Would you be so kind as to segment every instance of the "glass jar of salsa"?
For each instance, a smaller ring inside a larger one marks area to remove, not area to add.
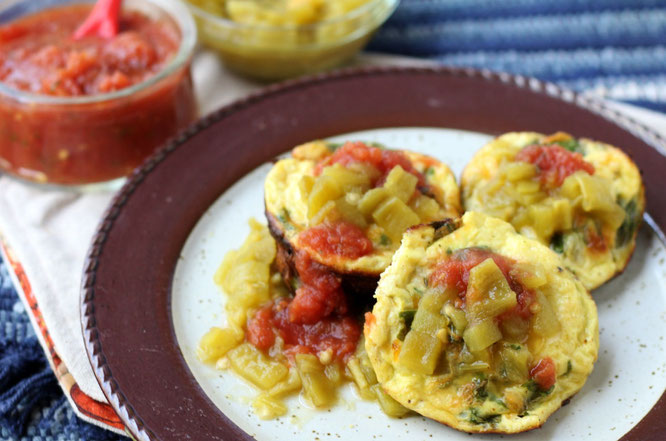
[[[0,7],[0,169],[22,178],[41,183],[68,185],[79,185],[108,181],[127,175],[159,146],[198,117],[190,71],[190,63],[196,40],[196,29],[187,8],[175,0],[126,0],[122,9],[119,34],[111,39],[88,37],[75,41],[71,36],[92,8],[91,2],[59,0],[24,0]]]

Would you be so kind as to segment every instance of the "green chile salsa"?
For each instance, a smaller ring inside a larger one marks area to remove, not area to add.
[[[520,328],[526,328],[533,313],[531,306],[536,303],[535,295],[532,291],[524,287],[514,273],[514,262],[508,258],[483,248],[472,247],[458,250],[452,253],[451,257],[437,264],[429,277],[429,285],[449,287],[458,293],[457,306],[464,310],[469,296],[476,294],[467,288],[470,277],[470,271],[485,260],[491,258],[503,274],[510,287],[516,294],[517,305],[495,318],[495,322],[510,321],[526,322]],[[543,390],[548,390],[556,383],[556,367],[551,357],[545,357],[536,361],[529,369],[529,376]]]
[[[172,76],[131,96],[87,104],[21,103],[9,97],[0,97],[0,166],[28,179],[68,184],[104,181],[127,174],[160,144],[197,116],[189,71],[187,67]],[[91,35],[75,41],[71,36],[91,10],[91,6],[82,4],[53,8],[30,15],[0,27],[0,82],[12,88],[34,94],[61,97],[93,96],[117,91],[145,81],[164,69],[179,50],[181,35],[176,24],[166,19],[154,19],[137,11],[122,11],[120,19],[120,33],[110,40]]]

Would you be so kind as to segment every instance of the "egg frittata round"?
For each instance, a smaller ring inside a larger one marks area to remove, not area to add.
[[[300,252],[306,252],[314,262],[339,275],[351,290],[372,293],[382,271],[388,266],[405,230],[413,225],[459,215],[461,211],[459,191],[454,175],[446,165],[429,156],[402,150],[391,150],[359,142],[349,142],[339,145],[317,141],[295,147],[290,158],[279,160],[270,171],[265,182],[265,205],[269,227],[278,244],[278,266],[289,284],[299,271],[293,257]]]
[[[594,302],[580,281],[564,268],[557,254],[538,242],[517,233],[509,223],[477,212],[467,212],[462,218],[413,227],[407,230],[391,264],[382,275],[375,295],[376,304],[365,320],[365,347],[382,388],[403,406],[461,431],[472,432],[517,433],[541,426],[551,414],[582,387],[593,368],[599,346],[597,310]]]
[[[513,132],[498,137],[478,151],[463,172],[461,182],[465,210],[480,211],[510,222],[520,233],[544,243],[560,254],[565,265],[591,290],[606,282],[625,268],[633,252],[645,205],[644,189],[639,170],[629,157],[619,149],[607,144],[587,139],[576,139],[562,132],[548,136],[531,132]]]

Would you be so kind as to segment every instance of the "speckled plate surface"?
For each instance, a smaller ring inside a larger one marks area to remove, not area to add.
[[[295,398],[289,403],[290,415],[273,421],[261,421],[253,415],[248,402],[255,392],[232,374],[199,364],[193,352],[198,340],[210,326],[223,324],[223,297],[211,279],[225,252],[242,244],[250,215],[261,220],[263,178],[268,170],[267,161],[302,141],[326,137],[362,139],[428,153],[450,164],[457,174],[490,135],[512,130],[565,131],[618,145],[630,152],[645,174],[649,211],[657,228],[666,226],[666,202],[660,170],[666,170],[663,139],[595,103],[533,80],[458,70],[389,68],[346,72],[280,86],[221,110],[149,160],[132,178],[114,200],[92,246],[83,280],[82,321],[89,355],[102,389],[138,440],[239,440],[388,439],[420,440],[432,438],[469,439],[467,435],[415,415],[399,420],[387,418],[375,404],[358,399],[351,386],[343,391],[341,403],[329,412],[309,409]],[[510,437],[520,439],[599,439],[658,440],[666,433],[666,357],[664,338],[666,331],[666,250],[653,229],[644,224],[633,260],[623,274],[593,293],[600,315],[601,350],[593,373],[583,389],[539,430]]]

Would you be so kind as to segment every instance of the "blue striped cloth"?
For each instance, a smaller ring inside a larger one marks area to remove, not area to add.
[[[0,441],[43,441],[125,441],[128,439],[78,420],[62,392],[41,348],[24,307],[12,285],[5,263],[0,258]]]
[[[428,58],[449,65],[482,68],[532,76],[582,92],[594,93],[604,98],[615,99],[666,112],[666,0],[654,0],[402,0],[396,12],[379,31],[369,46],[372,51]]]
[[[373,51],[422,57],[457,66],[470,66],[533,76],[583,92],[632,103],[666,112],[666,0],[403,0],[396,11],[368,47]],[[0,260],[0,440],[43,441],[118,440],[126,439],[78,420],[62,395],[43,355],[27,316],[11,284],[4,264]]]

